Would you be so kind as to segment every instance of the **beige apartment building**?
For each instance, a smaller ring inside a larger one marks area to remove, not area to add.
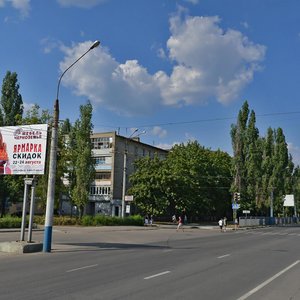
[[[139,158],[148,156],[153,158],[156,155],[161,158],[165,158],[168,152],[160,148],[146,144],[141,142],[139,138],[129,138],[119,135],[115,132],[107,132],[103,133],[95,133],[91,135],[93,157],[95,161],[95,168],[96,172],[94,181],[90,187],[89,203],[86,206],[85,213],[91,215],[103,214],[111,216],[122,216],[122,199],[127,192],[130,186],[129,177],[134,171],[134,161]],[[64,200],[62,208],[66,214],[70,212],[70,204]],[[122,183],[125,177],[124,184]],[[125,206],[123,212],[125,212]]]

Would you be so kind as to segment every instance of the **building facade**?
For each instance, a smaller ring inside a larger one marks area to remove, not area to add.
[[[126,193],[130,186],[129,177],[134,171],[134,161],[139,158],[147,156],[152,157],[156,155],[161,158],[165,158],[168,152],[165,150],[140,142],[139,138],[129,138],[119,135],[115,132],[107,132],[103,133],[95,133],[91,135],[92,148],[92,153],[95,164],[95,178],[90,187],[89,201],[85,209],[85,214],[92,215],[102,214],[112,216],[122,216],[122,199]],[[69,209],[65,206],[68,204],[64,202],[63,210],[67,213]]]

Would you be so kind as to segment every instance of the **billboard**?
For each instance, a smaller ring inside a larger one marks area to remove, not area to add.
[[[0,127],[0,175],[25,175],[29,174],[38,175],[44,174],[46,153],[47,137],[48,124],[35,124],[33,125],[28,125],[12,126]]]
[[[288,195],[285,195],[284,198],[284,202],[283,206],[286,207],[293,207],[294,205],[294,195],[292,194]]]

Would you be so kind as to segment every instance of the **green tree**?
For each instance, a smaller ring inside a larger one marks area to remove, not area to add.
[[[52,117],[49,111],[50,110],[41,110],[39,105],[37,104],[33,104],[26,112],[25,117],[23,117],[22,122],[22,124],[26,125],[35,124],[51,124],[52,120]]]
[[[232,188],[232,192],[238,192],[242,193],[244,198],[245,192],[246,165],[245,167],[247,144],[246,139],[246,135],[247,125],[249,114],[249,106],[247,101],[245,101],[238,115],[237,124],[233,124],[231,127],[231,135],[233,151],[233,164],[234,180]]]
[[[159,215],[163,213],[167,208],[166,195],[164,191],[166,187],[163,182],[164,180],[164,174],[166,169],[164,165],[164,161],[155,156],[153,159],[149,157],[144,157],[140,159],[135,162],[135,173],[130,176],[130,181],[132,185],[128,192],[134,196],[136,206],[140,212],[152,215]]]
[[[275,132],[275,143],[274,147],[273,166],[273,170],[271,178],[271,182],[274,183],[275,189],[275,193],[274,210],[278,215],[282,210],[282,198],[286,193],[285,189],[286,187],[286,181],[289,176],[289,171],[288,167],[289,163],[289,157],[287,145],[283,131],[280,127]]]
[[[155,211],[170,216],[175,213],[179,214],[186,213],[191,221],[192,218],[208,217],[211,218],[217,214],[222,215],[230,208],[230,196],[229,192],[231,180],[231,158],[228,154],[221,151],[212,151],[201,146],[195,141],[185,144],[175,145],[170,151],[166,159],[161,161],[157,158],[144,158],[138,161],[136,165],[136,171],[130,178],[132,186],[131,191],[140,208],[147,212]]]
[[[94,161],[92,157],[92,146],[90,136],[92,134],[92,130],[93,126],[91,122],[92,116],[92,106],[90,102],[85,105],[80,105],[80,119],[75,122],[74,126],[71,130],[70,139],[70,144],[74,148],[70,149],[72,153],[71,155],[73,163],[74,163],[72,167],[74,174],[74,178],[70,177],[68,179],[74,181],[70,184],[71,188],[70,195],[73,203],[79,208],[80,216],[84,215],[83,214],[84,207],[88,201],[90,185],[94,178],[95,170],[94,165]]]
[[[255,124],[256,122],[255,114],[253,110],[249,113],[249,107],[246,101],[239,113],[236,125],[232,125],[231,132],[232,142],[234,155],[233,162],[234,176],[235,178],[232,184],[232,191],[237,191],[241,193],[241,206],[259,214],[267,214],[270,203],[271,194],[273,198],[274,209],[277,214],[282,210],[282,198],[285,193],[293,189],[293,174],[294,166],[292,158],[289,154],[283,131],[281,128],[274,130],[269,127],[266,137],[261,138]]]
[[[273,156],[274,158],[274,147],[275,143],[274,136],[274,132],[273,130],[270,126],[267,131],[266,137],[262,139],[262,146],[263,150],[262,159],[262,196],[264,200],[265,206],[268,207],[270,206],[270,201],[271,195],[273,195],[275,188],[275,183],[272,176],[274,166],[273,162],[274,162]]]
[[[245,187],[244,192],[250,206],[249,208],[253,211],[263,206],[262,195],[262,167],[261,163],[262,151],[262,141],[259,136],[259,132],[256,126],[256,122],[255,111],[251,110],[246,130],[246,146],[244,150],[245,156],[245,179],[244,177]]]
[[[19,124],[23,114],[23,103],[21,94],[19,92],[19,85],[17,77],[17,73],[8,71],[7,72],[3,80],[2,89],[1,101],[0,110],[0,122],[1,126],[13,126]]]
[[[292,177],[293,185],[293,189],[292,193],[293,193],[295,197],[296,211],[297,209],[296,214],[299,215],[300,209],[300,200],[299,202],[300,196],[300,167],[298,166],[296,166],[293,173]]]
[[[23,104],[22,97],[19,92],[19,86],[16,72],[12,73],[8,70],[3,80],[2,89],[1,99],[0,104],[0,126],[12,126],[20,124],[23,112]],[[21,195],[21,190],[22,181],[20,180],[20,176],[0,176],[0,182],[1,190],[0,188],[1,210],[1,217],[3,217],[5,210],[6,203],[7,199],[13,200],[17,198]]]

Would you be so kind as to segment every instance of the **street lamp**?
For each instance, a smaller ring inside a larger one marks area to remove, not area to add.
[[[99,41],[95,41],[90,48],[68,67],[61,75],[58,82],[57,89],[56,99],[54,105],[53,127],[52,130],[50,150],[49,165],[49,174],[48,181],[47,198],[46,211],[45,224],[44,235],[43,252],[51,252],[52,232],[53,217],[53,213],[55,193],[55,179],[56,175],[57,153],[58,130],[59,108],[59,93],[60,85],[62,78],[67,71],[73,66],[90,51],[95,48],[99,46],[100,42]]]

